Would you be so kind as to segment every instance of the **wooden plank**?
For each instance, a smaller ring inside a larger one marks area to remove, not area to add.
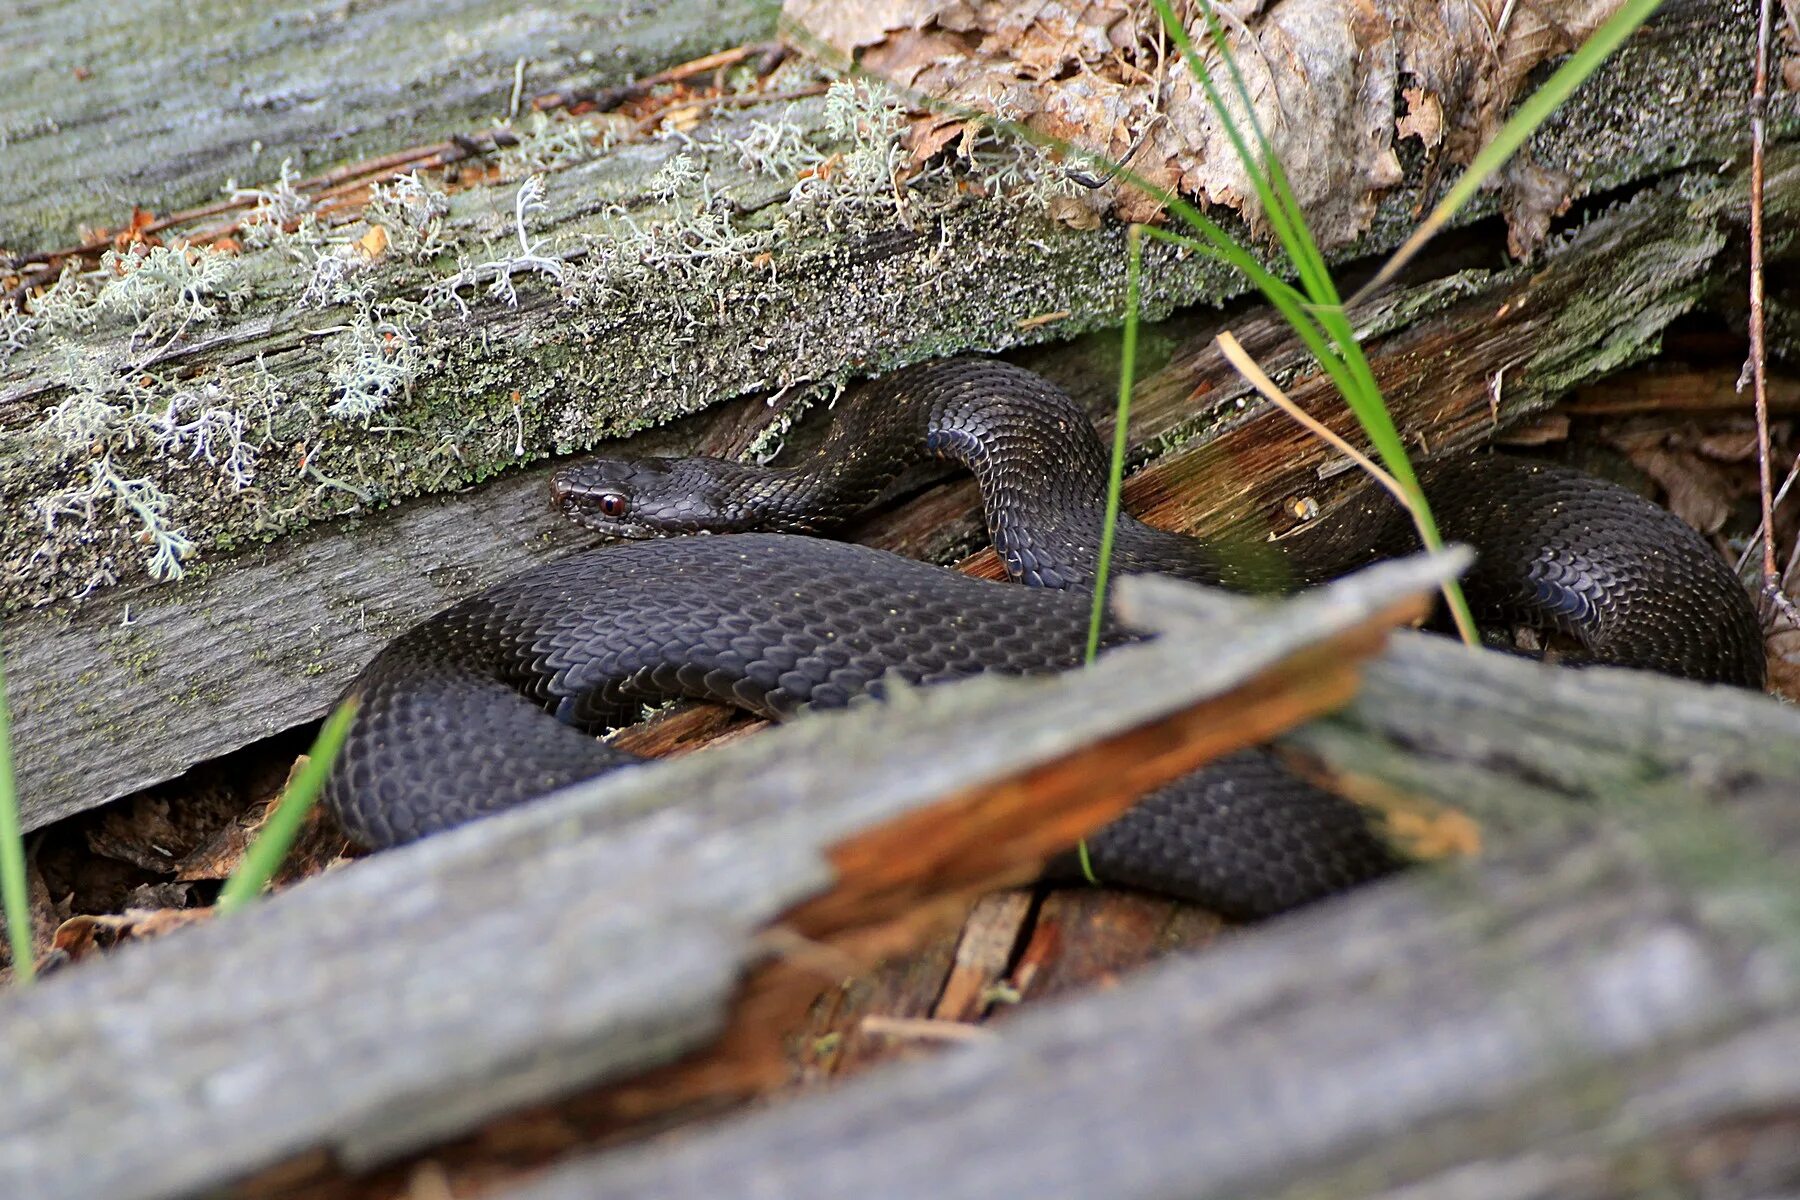
[[[521,1105],[670,1062],[721,1033],[735,1054],[780,1061],[779,1030],[762,1027],[796,998],[796,973],[758,974],[734,1017],[730,1001],[740,971],[767,951],[757,931],[776,920],[803,938],[891,954],[896,923],[1021,873],[1124,808],[1134,796],[1213,754],[1257,740],[1342,698],[1348,671],[1465,556],[1395,563],[1275,607],[1232,600],[1234,615],[1195,639],[1179,612],[1174,635],[1111,653],[1091,672],[1034,680],[981,679],[906,695],[900,702],[811,718],[719,750],[602,778],[553,798],[313,879],[239,916],[176,934],[0,999],[0,1195],[42,1199],[189,1195],[285,1160],[329,1151],[351,1165],[376,1161]],[[728,1062],[711,1061],[657,1085],[689,1098],[737,1079]],[[1154,624],[1165,601],[1145,601],[1138,619]],[[641,1088],[629,1102],[640,1113],[655,1097]]]
[[[1793,803],[1800,715],[1760,697],[1620,672],[1562,670],[1398,636],[1353,706],[1291,738],[1313,744],[1312,728],[1337,728],[1336,758],[1360,745],[1364,770],[1386,761],[1393,781],[1441,780],[1436,794],[1475,795],[1478,811],[1506,812],[1501,783],[1589,798],[1587,818],[1498,835],[1492,857],[1379,885],[1125,979],[1116,987],[1027,1009],[986,1040],[860,1077],[825,1094],[574,1162],[504,1194],[511,1200],[738,1195],[958,1200],[1028,1193],[1037,1197],[1475,1197],[1616,1197],[1660,1189],[1784,1195],[1799,1184],[1800,957],[1799,825]],[[1527,798],[1512,813],[1550,811]]]

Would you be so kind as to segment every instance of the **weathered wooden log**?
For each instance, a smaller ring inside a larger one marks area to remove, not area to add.
[[[145,0],[126,11],[82,4],[9,6],[0,23],[8,53],[0,64],[0,91],[10,99],[0,122],[0,247],[23,254],[83,241],[83,230],[124,224],[134,206],[162,214],[223,199],[228,178],[250,184],[270,176],[289,157],[302,176],[417,143],[461,135],[508,118],[516,85],[524,104],[545,93],[597,94],[680,60],[773,35],[777,0],[717,0],[703,7],[617,6],[609,12],[551,0],[522,12],[505,0],[425,0],[328,10],[289,1],[248,7],[190,0]]]
[[[344,530],[284,539],[201,578],[171,585],[138,584],[92,600],[74,615],[32,612],[7,623],[25,822],[31,828],[177,774],[192,764],[319,715],[363,661],[406,624],[513,571],[564,554],[581,536],[546,510],[542,468],[507,477],[476,491],[375,514]],[[1668,321],[1692,308],[1729,259],[1724,250],[1740,217],[1733,184],[1692,196],[1696,182],[1683,177],[1595,220],[1535,270],[1466,271],[1401,290],[1369,309],[1370,354],[1404,433],[1429,450],[1461,447],[1652,350]],[[1304,494],[1329,504],[1349,493],[1336,454],[1277,411],[1245,399],[1245,386],[1211,347],[1205,328],[1140,385],[1133,423],[1135,455],[1165,454],[1127,483],[1130,508],[1158,524],[1201,534],[1263,533],[1291,525],[1284,499]],[[913,555],[940,559],[973,547],[981,531],[973,486],[964,483],[865,528],[862,539]],[[1326,423],[1348,432],[1348,413],[1271,316],[1261,312],[1233,322],[1246,344]],[[1111,404],[1066,357],[1044,354],[1044,365],[1102,406]],[[1800,199],[1800,164],[1787,154],[1770,182],[1771,193]],[[701,424],[630,447],[656,453],[708,436]],[[998,574],[990,553],[973,568]]]
[[[167,573],[320,520],[442,490],[689,412],[719,397],[843,379],[953,348],[994,349],[1116,323],[1124,269],[1119,228],[1080,232],[1047,219],[1018,180],[1059,187],[1055,165],[1001,153],[995,181],[930,171],[905,187],[818,164],[883,157],[893,149],[882,101],[750,92],[676,107],[673,136],[647,141],[628,118],[519,127],[497,162],[498,184],[470,169],[448,197],[426,189],[369,200],[367,172],[345,196],[264,179],[257,221],[233,234],[237,252],[154,250],[127,230],[123,252],[7,323],[0,349],[0,445],[5,609],[90,594],[115,580]],[[1749,4],[1672,3],[1532,149],[1542,163],[1567,172],[1574,197],[1733,153],[1743,88],[1732,71],[1751,13]],[[93,97],[149,77],[169,93],[145,108],[186,136],[218,102],[200,62],[211,52],[171,39],[77,85]],[[351,18],[298,40],[402,57],[451,43],[473,45],[519,31],[481,27],[488,8],[471,0],[448,18],[423,5],[382,10],[395,29],[374,39]],[[1209,259],[1154,253],[1146,304],[1151,310],[1238,293],[1242,283]],[[1384,193],[1372,227],[1343,256],[1392,246],[1438,178],[1423,169]],[[370,83],[349,101],[358,120],[404,130],[432,91]],[[241,60],[289,37],[289,22],[252,26],[241,18],[209,27]],[[93,157],[60,149],[53,121],[36,122],[30,152],[81,163]],[[272,120],[266,156],[313,136],[312,113],[298,125]],[[1778,96],[1771,117],[1778,140],[1800,125],[1800,104]],[[22,56],[23,89],[67,90]],[[155,235],[219,241],[203,219]],[[1638,103],[1644,78],[1663,80],[1664,106]],[[562,8],[546,5],[548,48],[555,55]],[[385,58],[378,79],[406,79],[410,66]],[[538,209],[520,182],[535,174],[546,180]],[[646,18],[637,42],[668,32]]]
[[[779,922],[803,939],[894,950],[893,926],[938,901],[1016,880],[1167,778],[1343,701],[1354,687],[1354,668],[1464,557],[1394,563],[1278,606],[1242,601],[1198,636],[1178,599],[1136,603],[1133,622],[1171,627],[1155,644],[1121,648],[1089,671],[1036,680],[986,679],[899,695],[893,704],[810,718],[730,747],[597,780],[531,806],[313,879],[244,913],[0,995],[0,1193],[23,1200],[184,1196],[219,1186],[269,1164],[324,1148],[355,1166],[464,1130],[506,1109],[670,1062],[729,1029],[732,1052],[780,1060],[771,1005],[791,1019],[820,986],[810,971],[769,966],[746,991],[748,1030],[730,1015],[734,984],[768,949],[758,931]],[[711,1062],[705,1080],[733,1075]]]
[[[1800,852],[1800,716],[1760,698],[1619,672],[1563,672],[1408,636],[1396,639],[1352,707],[1293,736],[1344,770],[1459,801],[1497,819],[1491,858],[1383,885],[1076,999],[1049,1002],[992,1028],[999,1036],[863,1076],[825,1094],[566,1166],[507,1195],[529,1200],[582,1196],[978,1198],[1022,1192],[1041,1197],[1293,1196],[1629,1197],[1664,1188],[1726,1195],[1785,1195],[1799,1184],[1800,1062],[1800,894],[1792,866]]]

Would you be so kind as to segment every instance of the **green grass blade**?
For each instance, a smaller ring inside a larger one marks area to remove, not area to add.
[[[1128,432],[1139,328],[1142,263],[1142,235],[1147,228],[1135,224],[1127,228],[1127,285],[1122,337],[1121,372],[1110,462],[1106,505],[1097,559],[1084,662],[1091,665],[1097,656],[1106,603],[1112,555],[1121,500],[1125,460],[1129,443]],[[1077,843],[1076,853],[1080,871],[1088,883],[1097,886],[1101,883],[1093,867],[1086,839]]]
[[[26,880],[26,866],[12,762],[9,715],[5,695],[4,666],[0,663],[0,905],[4,910],[15,981],[28,982],[35,976],[30,909]]]
[[[306,764],[284,792],[258,836],[219,894],[215,908],[220,915],[235,911],[259,896],[280,868],[326,780],[331,767],[344,742],[358,704],[353,697],[340,704],[324,724],[309,751]]]
[[[1175,16],[1169,0],[1155,0],[1159,16],[1176,43],[1184,62],[1201,84],[1260,200],[1276,235],[1314,305],[1324,307],[1338,307],[1341,302],[1326,262],[1312,234],[1279,158],[1267,136],[1211,0],[1201,0],[1200,6],[1210,39],[1224,63],[1253,134],[1258,152],[1254,156],[1219,92],[1203,59],[1198,55],[1183,24]]]
[[[1153,0],[1162,23],[1176,43],[1185,64],[1203,90],[1256,193],[1267,220],[1315,304],[1336,304],[1336,293],[1319,252],[1288,188],[1285,196],[1278,195],[1274,180],[1277,173],[1285,188],[1286,176],[1268,168],[1276,159],[1248,102],[1248,94],[1212,10],[1203,3],[1209,30],[1245,100],[1247,117],[1252,121],[1263,155],[1255,154],[1231,113],[1211,74],[1173,10],[1170,0]]]
[[[1390,282],[1423,245],[1472,199],[1481,187],[1574,91],[1593,74],[1612,53],[1656,11],[1662,0],[1628,0],[1527,98],[1493,138],[1481,149],[1459,180],[1374,277],[1353,298],[1352,304]]]
[[[1347,366],[1329,342],[1326,334],[1314,320],[1302,296],[1284,283],[1271,277],[1269,287],[1253,274],[1252,280],[1275,307],[1341,391],[1356,386]],[[1209,248],[1183,236],[1154,227],[1142,227],[1142,235],[1165,243],[1205,253]]]
[[[1142,243],[1139,226],[1133,225],[1127,230],[1128,264],[1120,380],[1104,519],[1096,566],[1085,656],[1085,661],[1091,664],[1097,655],[1103,618],[1118,515],[1120,511],[1124,463],[1128,448],[1128,430],[1138,334],[1142,264]]]
[[[1400,484],[1423,545],[1432,552],[1442,548],[1442,538],[1370,366],[1341,307],[1308,306],[1295,290],[1257,264],[1245,273],[1277,309],[1340,391],[1387,470]],[[1467,644],[1478,645],[1479,635],[1459,582],[1447,580],[1442,591],[1460,635]],[[1146,226],[1143,233],[1160,241],[1212,253],[1212,246]],[[1171,205],[1171,209],[1185,221],[1184,205]]]

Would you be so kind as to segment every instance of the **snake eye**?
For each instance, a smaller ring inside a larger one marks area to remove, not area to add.
[[[620,519],[628,514],[630,507],[628,499],[623,493],[609,491],[600,494],[598,501],[600,512],[609,519]]]

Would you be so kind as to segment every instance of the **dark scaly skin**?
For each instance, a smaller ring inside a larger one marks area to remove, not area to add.
[[[800,538],[750,535],[603,548],[519,575],[423,624],[392,644],[351,687],[364,701],[327,793],[350,835],[371,847],[406,841],[634,761],[583,733],[628,717],[640,703],[679,696],[715,699],[776,717],[806,705],[833,707],[878,686],[885,673],[922,683],[979,673],[1049,671],[1080,661],[1088,601],[1073,589],[1090,581],[1105,477],[1105,455],[1080,409],[1044,380],[1004,364],[963,360],[904,371],[845,407],[814,464],[775,473],[710,459],[590,464],[559,475],[557,499],[570,512],[612,493],[629,498],[627,519],[582,518],[609,532],[638,536],[770,526],[812,532],[843,522],[873,499],[911,460],[934,454],[967,464],[981,483],[990,529],[1010,571],[1039,590],[1006,589],[871,549]],[[1526,612],[1579,639],[1597,656],[1697,676],[1759,683],[1763,658],[1746,597],[1708,548],[1674,518],[1625,491],[1558,469],[1481,459],[1428,473],[1427,486],[1449,538],[1474,541],[1487,563],[1470,582],[1473,602],[1489,616],[1518,621]],[[1174,893],[1242,918],[1281,912],[1399,866],[1354,805],[1294,778],[1264,751],[1242,751],[1153,794],[1088,842],[1102,879]],[[1337,572],[1379,549],[1410,548],[1403,516],[1377,504],[1287,544],[1306,548],[1282,557],[1225,551],[1123,520],[1116,559],[1123,571],[1153,570],[1249,590],[1281,590]],[[1693,626],[1717,623],[1725,633],[1695,635]]]
[[[1088,601],[1077,592],[1023,589],[975,579],[867,547],[776,534],[744,534],[603,547],[516,576],[424,622],[389,645],[351,687],[362,702],[325,794],[348,835],[369,848],[407,842],[639,760],[595,740],[589,733],[633,717],[641,704],[678,696],[721,701],[773,718],[807,707],[839,707],[891,676],[926,684],[992,671],[1018,675],[1067,668],[1084,657]],[[1096,862],[1112,881],[1174,891],[1243,918],[1285,909],[1393,868],[1397,863],[1354,806],[1330,796],[1325,806],[1267,791],[1265,781],[1291,780],[1254,753],[1236,770],[1229,760],[1202,775],[1212,783],[1167,799],[1163,792],[1133,809],[1133,823],[1111,827],[1091,842]]]
[[[714,459],[589,460],[557,473],[552,494],[564,513],[606,535],[642,538],[703,531],[831,532],[863,510],[909,466],[931,456],[958,462],[976,475],[991,538],[1010,576],[1035,587],[1091,587],[1104,507],[1108,456],[1082,409],[1060,389],[1025,369],[992,360],[958,359],[909,368],[841,402],[825,444],[806,463],[777,470]],[[1561,466],[1485,455],[1423,465],[1419,477],[1446,541],[1470,543],[1481,555],[1464,588],[1482,623],[1553,630],[1577,642],[1589,660],[1759,688],[1766,668],[1759,628],[1747,595],[1711,547],[1678,517],[1622,488]],[[1115,537],[1114,570],[1123,574],[1153,572],[1244,591],[1278,592],[1324,581],[1364,563],[1419,548],[1409,517],[1385,492],[1374,494],[1278,544],[1217,545],[1151,528],[1122,513]],[[616,519],[599,512],[599,496],[622,495],[629,511]]]

